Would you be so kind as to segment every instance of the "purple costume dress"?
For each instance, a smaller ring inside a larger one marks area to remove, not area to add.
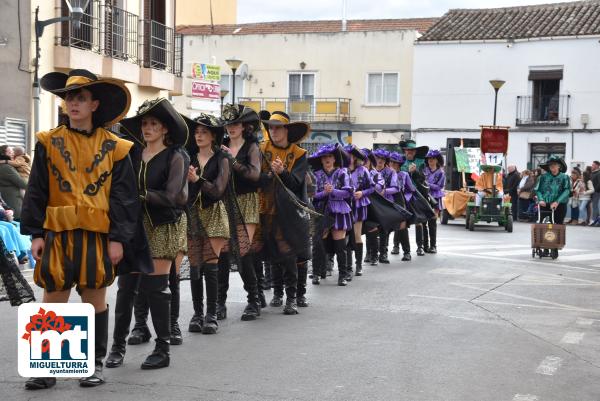
[[[392,202],[394,201],[394,195],[399,192],[399,189],[397,179],[397,174],[394,170],[389,167],[385,167],[378,173],[382,178],[384,182],[384,192],[383,194],[384,198]]]
[[[407,208],[406,204],[407,205],[412,201],[413,195],[416,190],[416,188],[413,183],[408,173],[404,171],[398,171],[397,174],[397,182],[399,190],[404,196],[404,203],[401,203],[401,206]]]
[[[371,202],[369,197],[375,190],[375,184],[369,171],[363,166],[358,166],[354,171],[350,173],[350,184],[354,189],[356,191],[362,191],[362,196],[359,200],[353,199],[352,204],[352,209],[354,222],[361,222],[367,219],[368,206]]]
[[[437,200],[437,211],[442,210],[442,199],[444,195],[445,175],[444,170],[438,167],[435,171],[431,171],[427,165],[423,170],[427,182],[430,190],[430,194],[433,198]]]
[[[353,225],[352,220],[352,211],[348,203],[353,193],[353,189],[350,183],[350,176],[345,168],[337,168],[331,174],[327,174],[324,170],[319,170],[315,172],[316,184],[316,192],[313,201],[316,209],[330,215],[333,219],[333,229],[346,231],[352,229]],[[331,184],[334,189],[330,194],[325,193],[324,189],[326,184]]]

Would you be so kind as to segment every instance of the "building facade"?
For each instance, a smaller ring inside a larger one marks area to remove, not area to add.
[[[221,73],[220,88],[226,90],[223,101],[230,102],[233,90],[231,69],[225,61],[235,57],[243,62],[237,73],[235,89],[236,100],[257,110],[286,110],[293,119],[310,121],[314,130],[307,142],[315,144],[334,141],[346,143],[351,141],[359,146],[371,146],[375,143],[384,144],[396,144],[404,137],[410,135],[413,51],[414,43],[418,35],[434,23],[434,19],[330,21],[303,21],[211,26],[179,26],[178,30],[184,37],[184,91],[188,95],[174,99],[179,111],[193,115],[203,111],[219,113],[220,98],[196,98],[189,87],[195,83],[188,76],[191,63],[204,63],[219,66]]]
[[[181,37],[175,33],[175,0],[90,0],[79,27],[71,22],[63,22],[47,26],[40,40],[39,76],[52,71],[66,72],[75,68],[84,68],[101,77],[124,81],[133,96],[129,115],[135,114],[137,108],[144,100],[160,97],[165,97],[182,93],[182,48]],[[47,130],[57,125],[60,103],[56,96],[41,90],[38,117],[33,106],[30,119],[32,131],[37,117],[40,130]],[[65,0],[32,0],[32,13],[39,6],[39,20],[69,15]],[[35,38],[33,13],[30,25],[32,38]],[[31,44],[31,58],[35,58],[35,44]]]
[[[520,169],[536,167],[551,155],[563,156],[568,164],[583,166],[597,160],[600,147],[600,82],[597,76],[597,67],[600,63],[600,2],[575,2],[548,5],[476,10],[451,10],[415,44],[414,65],[412,131],[419,143],[435,148],[445,148],[448,138],[479,138],[479,125],[493,125],[494,91],[489,82],[492,78],[506,81],[498,93],[497,126],[511,126],[507,164],[515,164]]]
[[[179,0],[176,4],[176,17],[177,25],[200,25],[235,24],[237,21],[237,0]]]

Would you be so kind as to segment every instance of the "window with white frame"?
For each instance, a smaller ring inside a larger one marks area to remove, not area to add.
[[[292,99],[306,99],[306,100],[314,98],[314,93],[315,73],[289,73],[289,97]]]
[[[369,73],[367,77],[367,105],[399,105],[399,73]]]

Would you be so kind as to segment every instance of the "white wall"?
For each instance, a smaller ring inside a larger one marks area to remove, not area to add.
[[[533,66],[563,66],[564,75],[561,84],[561,95],[571,94],[570,111],[571,122],[568,128],[581,129],[580,114],[590,114],[590,124],[587,128],[600,128],[600,78],[598,74],[600,66],[600,45],[597,38],[583,39],[561,39],[524,42],[518,41],[510,48],[504,43],[464,43],[416,44],[414,51],[414,69],[412,129],[429,128],[476,128],[482,124],[492,124],[493,117],[494,93],[488,80],[498,78],[507,81],[499,92],[497,125],[515,126],[517,96],[530,94],[529,68]]]

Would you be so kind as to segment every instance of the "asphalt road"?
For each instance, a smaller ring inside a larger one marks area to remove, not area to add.
[[[95,389],[80,389],[75,380],[61,380],[51,391],[26,392],[16,367],[16,309],[1,302],[0,348],[0,400],[44,399],[127,400],[401,400],[512,401],[592,401],[600,399],[600,229],[569,226],[567,234],[567,247],[557,261],[531,259],[529,225],[518,223],[511,235],[496,227],[479,227],[472,234],[457,222],[439,229],[438,255],[414,256],[412,263],[401,262],[397,256],[391,257],[392,264],[365,268],[365,276],[357,278],[346,288],[338,287],[331,277],[319,286],[309,285],[308,298],[311,305],[296,316],[284,316],[279,308],[265,308],[260,319],[251,323],[238,320],[246,301],[239,277],[233,274],[228,306],[229,318],[221,323],[218,335],[209,336],[184,332],[184,345],[172,347],[171,367],[156,371],[143,371],[138,367],[154,345],[148,344],[128,348],[124,367],[104,370],[108,383]],[[185,330],[192,312],[190,291],[187,282],[183,282],[181,325]],[[109,303],[113,305],[116,288],[111,288]]]

